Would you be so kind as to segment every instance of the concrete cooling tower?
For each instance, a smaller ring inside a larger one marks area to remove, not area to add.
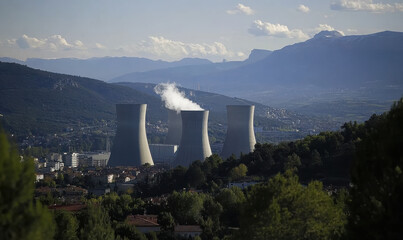
[[[178,145],[180,144],[181,137],[182,131],[182,125],[181,114],[173,110],[168,110],[168,132],[167,136],[165,140],[165,144]]]
[[[117,120],[117,130],[108,165],[111,166],[140,166],[146,163],[154,165],[150,151],[146,134],[145,123],[146,110],[147,106],[146,104],[116,104]]]
[[[211,156],[212,154],[209,142],[208,133],[208,117],[209,111],[181,111],[182,123],[182,134],[180,144],[178,150],[177,150],[175,159],[173,163],[173,166],[181,165],[187,167],[195,160],[199,160],[204,161],[205,158]]]
[[[223,148],[221,155],[224,159],[228,158],[233,154],[239,158],[240,153],[244,153],[246,154],[253,151],[256,143],[253,124],[254,114],[254,110],[255,106],[251,105],[227,105],[227,120],[228,124],[227,133]]]

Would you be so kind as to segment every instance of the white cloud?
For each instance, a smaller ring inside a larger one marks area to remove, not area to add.
[[[300,4],[297,9],[297,11],[305,13],[308,13],[310,11],[309,7],[308,7],[304,5]]]
[[[403,12],[403,3],[395,3],[396,12],[397,11]]]
[[[309,38],[307,34],[305,34],[302,30],[298,29],[291,29],[291,30],[285,25],[277,24],[273,24],[268,22],[264,22],[260,20],[256,20],[253,24],[249,29],[249,33],[250,33],[256,36],[269,36],[283,38],[290,38],[305,39]]]
[[[8,44],[17,46],[22,49],[35,49],[55,51],[62,50],[81,50],[85,49],[84,44],[79,40],[74,41],[74,43],[70,43],[64,38],[60,35],[54,35],[47,38],[40,39],[34,37],[30,37],[24,34],[20,38],[7,40]]]
[[[329,25],[325,24],[319,24],[319,26],[315,29],[317,32],[324,31],[334,31],[335,29]]]
[[[223,43],[219,41],[206,43],[183,42],[169,39],[162,36],[151,36],[143,41],[117,47],[108,47],[97,41],[90,45],[86,44],[79,40],[68,40],[60,35],[54,35],[49,37],[43,38],[32,37],[25,34],[16,39],[9,39],[1,42],[1,51],[7,51],[12,52],[17,55],[22,59],[29,57],[51,58],[70,57],[76,57],[81,58],[86,57],[105,56],[105,54],[109,56],[130,56],[143,57],[153,59],[176,60],[187,57],[196,57],[209,59],[213,61],[221,61],[222,59],[241,60],[247,56],[241,51],[232,51]]]
[[[343,31],[339,30],[337,30],[333,27],[327,24],[319,24],[319,26],[312,30],[311,35],[313,35],[322,31],[336,31],[340,33],[340,34],[344,36],[345,35]]]
[[[106,49],[106,46],[105,46],[100,43],[95,43],[95,47],[98,49]]]
[[[359,31],[355,29],[347,29],[347,32],[352,33],[356,33]]]
[[[332,10],[347,11],[362,11],[378,13],[387,12],[403,12],[403,3],[384,3],[380,2],[374,3],[373,0],[339,0],[332,3],[331,3],[330,7]]]
[[[242,13],[248,15],[252,15],[254,14],[254,10],[252,9],[248,6],[242,5],[244,4],[239,3],[235,8],[237,9],[227,10],[227,12],[226,10],[227,14],[232,14],[230,15],[235,14]]]
[[[77,40],[75,41],[74,42],[75,46],[79,48],[84,48],[84,46],[83,42],[79,41],[81,40]]]
[[[246,55],[242,52],[238,52],[235,54],[239,57],[243,57]]]
[[[244,56],[244,53],[240,52],[235,53],[235,52],[229,50],[224,44],[219,42],[215,42],[210,44],[204,43],[187,43],[168,39],[161,36],[150,36],[148,40],[140,43],[128,48],[126,47],[123,48],[124,51],[128,51],[140,55],[144,55],[147,57],[155,57],[173,59],[177,59],[187,57],[199,57],[216,58],[216,59],[225,57],[227,58],[240,57]]]

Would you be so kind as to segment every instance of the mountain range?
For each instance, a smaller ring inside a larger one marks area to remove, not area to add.
[[[304,114],[329,118],[341,122],[353,120],[362,121],[374,113],[380,113],[386,111],[394,101],[400,98],[403,92],[403,39],[403,33],[386,31],[367,35],[344,36],[336,31],[322,31],[309,40],[291,45],[275,51],[253,49],[247,60],[213,63],[204,59],[185,59],[174,62],[155,61],[142,58],[115,58],[69,59],[27,59],[26,61],[4,58],[0,61],[15,62],[35,68],[56,72],[89,77],[114,82],[150,83],[175,82],[181,86],[187,88],[207,91],[245,99],[278,108],[284,108]]]
[[[29,58],[25,61],[23,61],[11,58],[0,58],[0,61],[16,63],[29,66],[29,67],[52,72],[72,75],[86,77],[105,81],[132,72],[141,72],[167,68],[178,67],[192,65],[198,65],[211,64],[210,60],[195,58],[185,58],[178,61],[170,62],[159,60],[151,60],[146,58],[130,57],[103,57],[101,58],[79,59],[72,58],[50,59]]]
[[[115,103],[147,103],[147,120],[151,126],[166,124],[167,114],[164,104],[159,96],[154,93],[153,89],[156,84],[130,83],[117,83],[113,84],[93,79],[54,73],[34,69],[18,64],[0,62],[0,108],[1,120],[8,131],[19,136],[30,135],[44,135],[63,132],[67,127],[75,129],[103,124],[113,126],[116,120]],[[273,108],[261,104],[238,98],[227,97],[219,94],[180,88],[188,97],[210,111],[209,128],[213,137],[219,139],[224,138],[226,119],[226,105],[233,104],[252,104],[256,106],[255,119],[255,126],[271,131],[277,131],[276,139],[288,140],[303,136],[313,131],[327,130],[337,128],[339,124],[312,117],[309,117],[282,109]],[[266,140],[275,137],[271,135]]]
[[[344,36],[334,31],[322,31],[310,40],[285,47],[279,50],[268,52],[255,61],[216,63],[200,66],[192,66],[162,69],[139,73],[132,73],[110,80],[114,81],[147,82],[155,83],[159,82],[174,81],[185,87],[194,88],[240,97],[272,106],[288,108],[306,114],[312,114],[332,117],[340,121],[359,120],[365,120],[372,114],[386,111],[394,101],[400,98],[403,92],[403,33],[397,32],[382,32],[368,35]]]

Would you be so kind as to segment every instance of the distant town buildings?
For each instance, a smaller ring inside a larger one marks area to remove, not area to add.
[[[65,166],[68,167],[74,168],[78,167],[79,162],[78,155],[79,157],[79,153],[73,153],[69,154],[65,153],[64,158]]]
[[[109,152],[89,152],[87,153],[79,154],[78,157],[80,166],[87,166],[102,167],[106,167],[111,153]]]

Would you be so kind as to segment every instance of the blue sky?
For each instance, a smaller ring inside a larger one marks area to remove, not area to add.
[[[172,61],[187,57],[195,57],[206,58],[214,61],[231,60],[243,60],[248,56],[251,50],[256,48],[274,50],[279,49],[287,45],[307,40],[321,30],[338,30],[346,35],[367,34],[386,30],[403,31],[403,0],[250,0],[246,1],[218,0],[73,0],[66,1],[52,0],[0,0],[0,57],[11,57],[23,60],[33,57],[42,58],[60,58],[67,57],[84,58],[110,56],[133,56]]]

